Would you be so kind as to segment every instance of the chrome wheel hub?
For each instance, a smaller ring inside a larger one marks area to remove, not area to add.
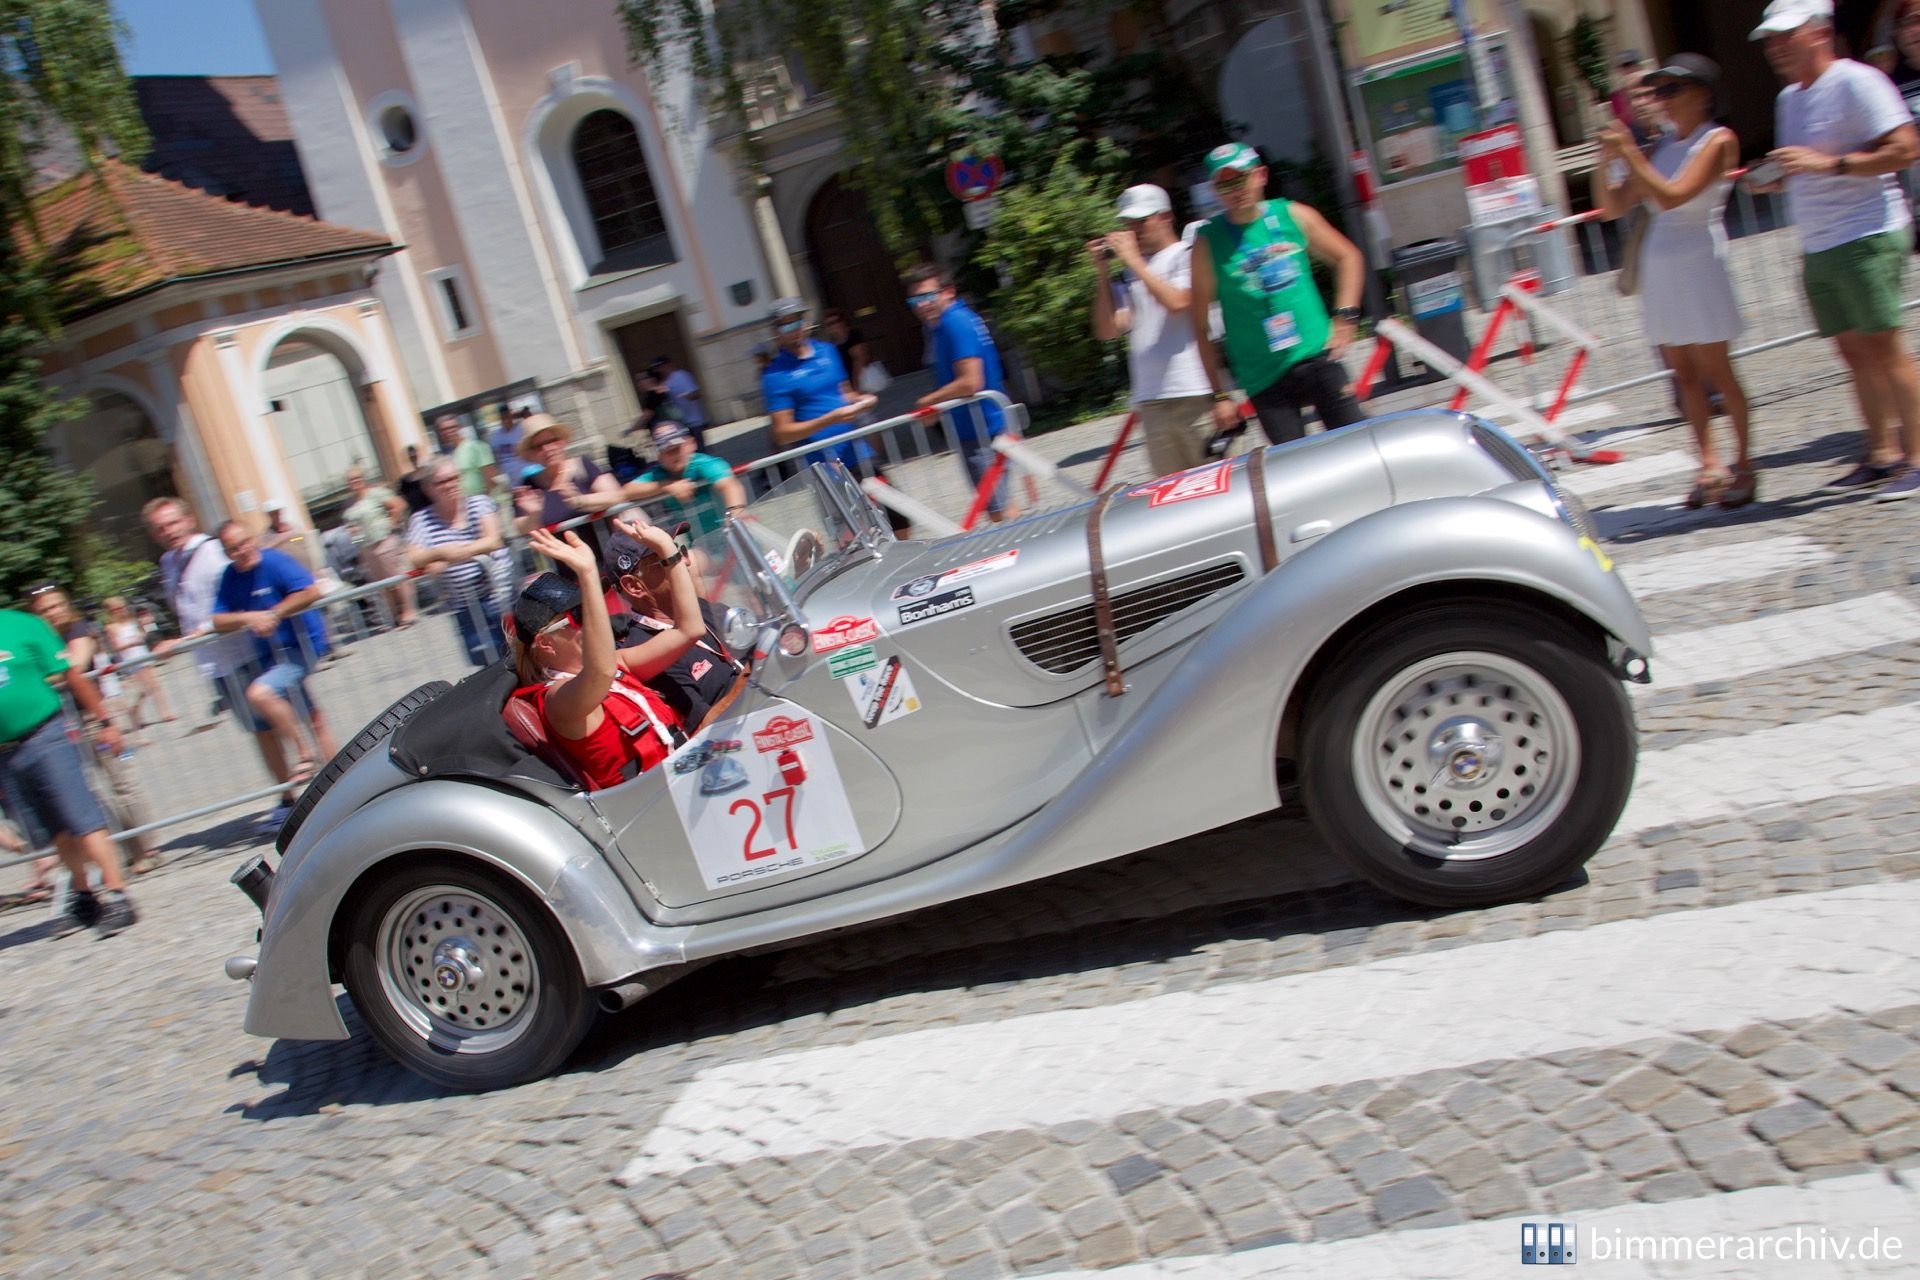
[[[383,990],[393,1010],[426,1041],[458,1051],[492,1051],[520,1038],[539,1000],[539,974],[533,951],[519,923],[495,901],[473,890],[449,885],[421,889],[395,902],[382,919],[377,942]]]
[[[1351,762],[1358,795],[1376,822],[1415,851],[1440,859],[1463,860],[1498,856],[1533,840],[1565,812],[1579,768],[1578,736],[1570,707],[1549,680],[1520,661],[1492,653],[1459,651],[1416,662],[1384,682],[1362,711],[1353,743]]]

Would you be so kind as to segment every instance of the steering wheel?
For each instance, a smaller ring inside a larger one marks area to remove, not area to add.
[[[786,570],[792,581],[799,581],[810,569],[826,553],[826,545],[821,535],[815,530],[802,528],[793,534],[786,545],[785,559],[787,563]]]

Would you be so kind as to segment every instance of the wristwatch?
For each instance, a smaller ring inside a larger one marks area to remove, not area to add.
[[[682,563],[686,556],[685,548],[677,549],[673,556],[662,558],[663,567],[670,569]]]
[[[1357,323],[1363,314],[1359,307],[1341,307],[1336,309],[1331,313],[1333,318]]]
[[[1843,154],[1836,158],[1835,167],[1835,173],[1839,176],[1846,176],[1848,172],[1848,165],[1849,155]]]

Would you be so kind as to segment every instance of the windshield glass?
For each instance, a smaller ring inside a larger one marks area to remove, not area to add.
[[[861,546],[862,530],[854,528],[826,490],[829,479],[811,467],[754,500],[733,521],[743,530],[787,590],[798,600],[815,581],[824,581]],[[723,528],[695,542],[696,562],[703,564],[704,595],[725,606],[743,606],[769,617],[773,594],[755,581]]]

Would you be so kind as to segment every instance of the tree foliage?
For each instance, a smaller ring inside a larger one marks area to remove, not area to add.
[[[40,379],[42,350],[57,336],[65,286],[61,254],[40,244],[31,206],[36,160],[51,139],[64,135],[77,145],[82,161],[90,166],[108,149],[133,157],[144,156],[148,141],[116,47],[123,30],[103,0],[0,0],[0,511],[6,512],[6,536],[0,539],[0,600],[11,599],[36,579],[76,580],[79,562],[77,530],[96,502],[88,480],[54,465],[46,447],[48,431],[82,410],[80,403],[55,395]]]
[[[962,234],[961,208],[944,186],[944,168],[954,157],[1000,155],[1011,187],[1046,184],[1056,164],[1102,179],[1145,175],[1164,164],[1190,161],[1221,136],[1222,126],[1182,63],[1154,51],[1097,64],[1087,55],[1020,61],[1011,34],[1020,23],[1063,7],[1062,0],[984,7],[974,0],[727,0],[711,12],[698,0],[616,0],[633,56],[655,74],[684,69],[701,85],[713,114],[746,140],[748,160],[757,164],[747,126],[742,69],[781,50],[796,53],[810,82],[833,102],[852,163],[853,183],[866,195],[883,238],[897,258],[917,257],[943,237]],[[1097,138],[1117,143],[1089,151],[1083,145]]]

